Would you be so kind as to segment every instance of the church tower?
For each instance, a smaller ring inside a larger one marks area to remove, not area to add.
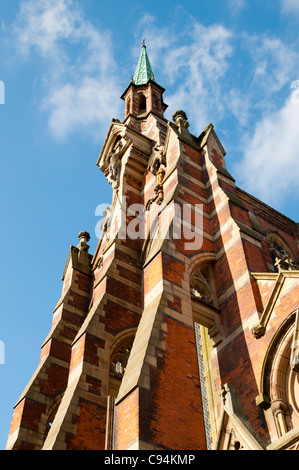
[[[211,123],[197,136],[190,133],[187,115],[183,110],[175,111],[172,122],[165,118],[164,88],[157,84],[144,42],[135,74],[121,97],[124,101],[124,120],[113,119],[97,162],[113,189],[112,200],[102,219],[100,240],[94,254],[89,253],[89,232],[80,232],[78,245],[70,248],[63,275],[62,294],[54,310],[51,330],[42,345],[38,368],[16,404],[6,449],[42,450],[177,450],[294,448],[299,443],[298,358],[295,344],[299,343],[299,287],[297,224],[239,188],[226,167],[225,151]]]

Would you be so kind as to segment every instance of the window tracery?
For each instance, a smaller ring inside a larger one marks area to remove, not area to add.
[[[197,268],[192,274],[190,278],[190,287],[192,299],[201,301],[208,305],[215,306],[215,299],[213,294],[212,283],[212,278],[211,271],[209,267],[203,268]]]
[[[293,254],[287,243],[283,239],[278,233],[270,231],[267,235],[267,241],[269,249],[270,254],[275,271],[277,272],[281,269],[288,270],[295,269],[296,265]]]
[[[223,333],[220,318],[220,311],[218,307],[217,297],[214,282],[213,269],[211,263],[204,262],[191,271],[190,280],[190,290],[192,305],[193,318],[194,322],[206,327],[209,335],[215,347],[223,340]]]
[[[110,364],[110,373],[119,378],[122,378],[125,372],[127,364],[130,354],[132,347],[133,340],[131,337],[130,339],[120,345],[113,353],[111,357]]]

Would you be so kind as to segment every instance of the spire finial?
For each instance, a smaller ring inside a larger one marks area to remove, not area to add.
[[[136,85],[141,85],[145,84],[150,80],[155,81],[154,75],[151,66],[148,56],[147,51],[145,44],[145,42],[146,38],[144,38],[142,42],[142,47],[140,56],[136,70],[133,79],[133,83]]]

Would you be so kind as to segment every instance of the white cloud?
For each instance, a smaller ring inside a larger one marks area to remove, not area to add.
[[[106,127],[113,116],[113,107],[115,104],[115,93],[108,80],[102,83],[95,78],[84,76],[78,84],[68,83],[53,91],[50,96],[45,99],[43,105],[50,112],[49,123],[50,129],[57,138],[62,139],[75,132],[82,132],[87,133],[98,139],[101,134],[101,124]]]
[[[166,101],[169,105],[168,119],[176,109],[183,109],[189,118],[191,132],[199,135],[209,122],[213,122],[219,135],[219,127],[224,129],[229,142],[223,142],[229,154],[232,148],[241,155],[239,163],[233,167],[232,173],[237,179],[237,184],[271,205],[280,205],[291,191],[298,191],[297,184],[299,174],[297,149],[299,113],[299,103],[296,107],[289,99],[283,103],[285,93],[290,86],[292,81],[299,77],[299,56],[294,45],[288,45],[279,38],[263,34],[257,35],[235,34],[233,30],[220,25],[204,26],[193,18],[188,17],[188,27],[180,29],[179,33],[170,27],[158,29],[155,25],[155,20],[152,16],[150,21],[144,21],[142,33],[148,38],[146,25],[163,46],[159,51],[158,70],[163,73],[161,84],[167,83]],[[225,124],[229,118],[233,118],[233,126]],[[150,39],[150,51],[152,47],[152,40]],[[289,98],[292,90],[289,89]]]
[[[253,81],[253,85],[256,86],[261,87],[266,97],[282,89],[286,84],[290,83],[290,78],[294,72],[298,69],[299,54],[294,48],[282,42],[279,38],[263,36],[247,36],[246,40],[247,42],[248,48],[252,55],[255,66]]]
[[[32,48],[37,50],[42,56],[46,57],[60,51],[57,46],[57,41],[63,39],[69,39],[76,27],[76,23],[81,20],[79,11],[72,8],[72,0],[42,0],[40,1],[32,0],[21,2],[19,11],[14,26],[14,30],[19,48],[22,54],[28,55]]]
[[[172,23],[167,23],[162,27],[157,27],[155,17],[147,14],[140,19],[136,29],[136,38],[147,38],[148,51],[156,78],[161,85],[167,85],[166,101],[169,106],[167,117],[171,120],[172,112],[182,108],[188,115],[192,133],[199,135],[209,122],[215,124],[217,133],[219,125],[230,132],[231,143],[236,149],[238,141],[243,144],[240,164],[234,169],[242,187],[270,203],[282,201],[291,187],[296,190],[295,182],[299,175],[296,153],[297,124],[299,116],[299,108],[288,99],[282,106],[277,99],[284,88],[299,77],[298,53],[293,45],[287,45],[279,38],[265,35],[238,35],[232,30],[220,24],[206,26],[189,16],[179,18],[184,28]],[[23,1],[13,29],[19,50],[25,58],[33,56],[43,58],[49,77],[45,82],[46,93],[41,107],[49,113],[49,125],[52,132],[57,138],[63,139],[80,130],[99,138],[101,128],[122,112],[118,72],[113,57],[113,46],[110,31],[99,31],[84,16],[75,0],[29,0]],[[225,120],[234,117],[235,129],[226,127]],[[137,64],[140,47],[138,43],[133,52]],[[280,178],[282,161],[285,169],[284,177]],[[242,138],[245,128],[247,138]],[[243,0],[238,7],[244,7]]]
[[[244,155],[240,163],[235,166],[235,174],[238,173],[238,185],[255,195],[270,205],[279,206],[287,195],[292,193],[294,199],[299,193],[298,182],[299,178],[298,143],[299,101],[297,104],[290,96],[287,100],[282,108],[275,113],[266,115],[261,121],[256,124],[253,135],[244,142],[245,150]]]
[[[101,132],[101,124],[107,124],[113,117],[117,117],[120,107],[119,97],[121,93],[118,82],[116,65],[113,59],[113,51],[110,32],[97,30],[90,22],[86,20],[78,4],[72,0],[30,0],[22,2],[13,29],[17,49],[22,56],[28,59],[32,55],[35,59],[38,55],[43,59],[47,69],[43,73],[43,78],[45,89],[45,95],[42,100],[42,109],[49,111],[49,126],[54,136],[60,139],[68,138],[73,132],[83,129],[97,139]]]

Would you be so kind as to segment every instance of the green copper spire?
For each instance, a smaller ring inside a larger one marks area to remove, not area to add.
[[[135,85],[143,85],[147,83],[150,79],[154,81],[155,81],[154,75],[151,66],[147,53],[145,44],[143,39],[143,41],[141,53],[137,67],[134,76],[132,80]]]

